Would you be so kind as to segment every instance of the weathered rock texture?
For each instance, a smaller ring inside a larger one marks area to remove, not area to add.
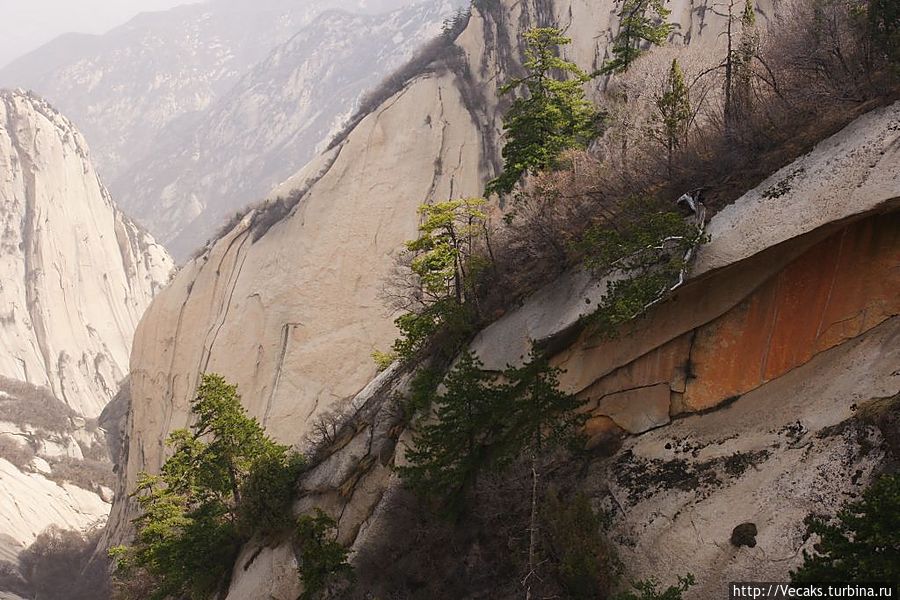
[[[80,528],[107,515],[112,492],[90,478],[86,461],[96,465],[107,480],[112,478],[102,433],[92,421],[117,391],[119,383],[128,372],[132,337],[138,320],[156,292],[167,282],[173,265],[166,251],[116,209],[92,166],[87,145],[71,123],[40,98],[18,91],[0,91],[0,359],[0,541],[0,552],[20,550],[48,525]]]
[[[600,64],[606,55],[616,8],[613,2],[562,1],[502,2],[488,12],[474,10],[466,30],[435,57],[435,61],[362,119],[345,137],[277,191],[303,190],[301,199],[281,216],[265,209],[252,212],[201,256],[189,263],[151,307],[136,335],[132,375],[133,404],[125,474],[120,493],[130,489],[140,470],[156,470],[162,462],[165,433],[187,423],[189,401],[201,371],[219,371],[238,384],[251,414],[259,417],[277,438],[293,443],[302,439],[312,418],[319,412],[359,391],[376,372],[369,353],[388,346],[396,333],[378,293],[402,242],[416,234],[416,207],[424,201],[478,195],[497,168],[500,123],[496,90],[512,74],[519,72],[520,36],[527,27],[558,23],[577,41],[566,53],[584,67]],[[706,8],[680,0],[672,4],[681,35],[695,43],[715,45],[724,21]],[[126,525],[129,515],[124,499],[114,508],[113,528]]]
[[[718,214],[708,226],[712,239],[700,255],[691,282],[612,343],[594,339],[577,327],[587,299],[597,301],[604,286],[576,273],[548,288],[483,332],[474,347],[486,363],[500,368],[521,359],[533,341],[556,349],[554,360],[567,369],[563,384],[586,399],[593,446],[630,432],[644,432],[584,483],[610,481],[621,512],[616,526],[624,545],[637,539],[648,558],[633,561],[636,575],[693,571],[717,586],[716,574],[753,574],[755,579],[783,579],[801,547],[799,516],[809,508],[832,509],[849,483],[864,485],[881,457],[857,452],[856,437],[828,435],[828,427],[848,421],[853,403],[896,393],[897,217],[890,215],[900,194],[898,138],[900,105],[868,114]],[[369,351],[387,346],[395,334],[377,293],[398,246],[416,233],[415,207],[422,201],[477,194],[497,166],[498,109],[493,90],[515,70],[516,41],[524,27],[553,22],[566,26],[577,43],[569,52],[583,66],[597,65],[606,53],[613,3],[560,0],[556,2],[501,2],[499,11],[474,12],[466,30],[433,66],[407,83],[282,189],[302,189],[298,204],[272,204],[251,213],[183,270],[150,308],[137,333],[132,365],[132,410],[128,417],[125,468],[109,531],[113,540],[124,538],[132,511],[125,499],[139,471],[157,469],[164,458],[164,435],[188,422],[188,403],[201,372],[218,371],[239,384],[247,407],[281,441],[300,442],[316,414],[358,393],[375,374]],[[339,519],[340,539],[360,551],[384,539],[398,482],[390,466],[403,462],[404,433],[389,399],[405,386],[404,374],[386,373],[354,398],[354,418],[323,459],[302,481],[298,511],[321,505]],[[294,597],[297,583],[283,574],[291,549],[284,546],[250,561],[256,550],[248,547],[236,570],[231,599],[252,593],[275,598]],[[676,1],[673,12],[693,41],[713,44],[721,26],[707,6]],[[822,431],[821,453],[798,453],[789,425],[800,419],[803,431]],[[753,521],[759,528],[757,548],[732,549],[728,540],[734,525]],[[677,433],[680,440],[698,438],[687,457],[673,457],[662,438]],[[741,466],[767,460],[758,475]],[[665,554],[647,549],[656,538]],[[690,414],[718,406],[721,412]],[[679,505],[696,518],[679,516]],[[710,586],[695,597],[710,597]]]
[[[847,225],[810,248],[722,315],[687,332],[610,372],[605,350],[616,341],[595,344],[586,335],[560,357],[559,364],[574,374],[564,378],[569,391],[584,399],[596,415],[606,415],[628,432],[637,433],[668,423],[670,415],[709,409],[775,380],[819,353],[867,331],[900,311],[900,212],[875,215]],[[676,301],[692,301],[712,288],[729,285],[729,280],[741,275],[720,272],[684,289]],[[604,374],[584,388],[592,373]]]
[[[0,375],[47,387],[82,416],[95,417],[116,392],[119,381],[127,374],[132,337],[136,324],[155,293],[167,282],[173,264],[165,251],[117,210],[91,165],[87,145],[71,123],[43,101],[26,93],[0,91],[0,218],[2,222],[0,268],[4,274],[0,297]]]
[[[718,411],[679,419],[670,425],[628,440],[598,479],[609,482],[609,490],[621,505],[612,533],[622,557],[635,577],[692,572],[700,583],[688,596],[695,599],[718,597],[730,581],[786,580],[787,572],[802,561],[801,550],[815,541],[806,537],[804,519],[810,513],[834,513],[845,502],[858,495],[881,469],[889,453],[887,442],[898,432],[878,429],[874,423],[858,416],[874,401],[895,396],[900,389],[896,366],[900,357],[900,319],[893,317],[853,340],[818,355],[809,362],[765,384]],[[747,522],[755,523],[758,529],[755,548],[735,548],[729,541],[734,526]]]
[[[110,185],[125,210],[152,231],[179,260],[185,260],[209,240],[233,213],[261,200],[270,190],[308,162],[358,104],[359,96],[413,54],[425,41],[440,34],[442,20],[452,14],[460,0],[435,2],[431,0],[379,15],[357,14],[341,11],[325,11],[254,66],[231,89],[194,118],[194,125],[161,137],[145,160],[135,162]]]

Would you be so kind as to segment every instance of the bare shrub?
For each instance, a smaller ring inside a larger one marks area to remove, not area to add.
[[[22,444],[5,436],[0,436],[0,457],[10,462],[20,470],[24,472],[33,470],[31,463],[35,456],[35,449],[29,444]]]
[[[310,448],[309,455],[314,455],[318,449],[333,445],[337,440],[343,428],[352,419],[354,412],[348,399],[319,414],[314,419],[307,437],[307,441]]]
[[[629,197],[639,196],[669,204],[686,192],[701,189],[710,216],[867,110],[900,98],[897,70],[889,52],[873,52],[871,34],[860,11],[864,1],[793,0],[775,16],[749,62],[747,79],[736,107],[740,117],[725,123],[723,48],[716,52],[692,47],[657,49],[637,61],[628,73],[613,80],[608,87],[604,107],[607,111],[606,132],[585,153],[573,153],[559,170],[528,179],[506,215],[510,223],[495,234],[496,271],[502,276],[484,286],[495,299],[507,307],[582,259],[571,243],[589,226],[598,224],[615,227],[618,212]],[[676,56],[688,80],[692,115],[688,132],[680,143],[669,174],[666,152],[648,130],[668,67]]]
[[[27,597],[31,594],[31,590],[27,582],[20,573],[16,564],[5,561],[0,561],[0,592],[4,591],[13,593],[22,597]]]
[[[102,527],[96,527],[86,532],[67,530],[52,526],[38,536],[34,543],[21,553],[19,560],[21,573],[33,597],[48,600],[101,600],[109,597],[110,590],[106,559],[91,559],[102,532]]]
[[[53,459],[48,459],[51,469],[51,473],[46,475],[47,478],[58,483],[70,483],[89,491],[96,491],[99,484],[109,488],[114,488],[116,481],[115,476],[112,470],[112,465],[106,457],[102,460],[87,458],[80,459],[68,457],[60,457]]]
[[[52,394],[49,389],[29,383],[0,376],[0,391],[11,397],[0,397],[0,420],[11,422],[20,425],[27,424],[46,431],[63,433],[73,431],[73,426],[70,418],[76,415],[75,411]]]

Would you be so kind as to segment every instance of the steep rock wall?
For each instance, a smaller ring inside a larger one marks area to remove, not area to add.
[[[90,162],[87,146],[72,124],[41,99],[24,93],[1,91],[0,96],[0,230],[2,286],[0,292],[0,375],[46,387],[81,415],[95,418],[116,392],[119,381],[127,374],[132,334],[146,306],[168,279],[173,264],[165,251],[116,209]]]
[[[574,273],[541,292],[483,332],[472,347],[488,365],[518,361],[521,336],[549,348],[555,363],[566,369],[561,381],[568,391],[579,395],[592,415],[588,422],[589,446],[598,456],[579,477],[579,489],[615,511],[612,539],[635,578],[693,572],[701,583],[690,598],[718,597],[728,580],[783,580],[802,558],[804,517],[811,512],[833,511],[865,486],[889,458],[891,433],[859,419],[865,406],[900,392],[897,369],[900,283],[900,168],[900,104],[867,114],[765,182],[710,221],[711,241],[702,251],[690,282],[613,341],[596,340],[576,323],[587,299],[596,301],[603,287]],[[394,367],[371,382],[351,403],[351,418],[300,484],[297,514],[320,507],[338,519],[340,539],[371,572],[388,572],[418,550],[397,537],[416,516],[392,467],[402,465],[409,436],[391,399],[407,391],[409,374]],[[260,549],[250,544],[235,569],[231,599],[251,589],[278,599],[297,596],[298,582],[283,575],[294,559],[290,544],[263,551],[264,560],[252,560]],[[731,528],[743,522],[755,522],[760,532],[756,549],[731,547]],[[764,193],[788,174],[804,168],[804,178],[777,200]],[[750,226],[734,214],[753,215],[753,224],[770,234],[754,245],[743,244]],[[786,240],[774,223],[780,222],[797,236]],[[832,199],[850,199],[837,209]]]
[[[0,422],[0,557],[5,560],[32,542],[49,524],[80,529],[105,517],[110,509],[112,466],[106,457],[103,433],[93,421],[117,390],[128,371],[132,338],[137,322],[156,292],[166,283],[174,264],[164,249],[117,210],[95,172],[85,140],[72,124],[43,100],[22,91],[0,91]]]
[[[283,218],[263,209],[251,213],[198,258],[189,263],[151,307],[138,330],[132,362],[133,411],[129,417],[126,466],[112,520],[114,537],[123,535],[129,514],[125,495],[141,470],[157,470],[163,459],[165,433],[187,423],[189,401],[201,371],[219,371],[238,384],[248,408],[277,438],[291,443],[304,439],[306,424],[319,412],[359,391],[376,372],[369,353],[388,346],[396,333],[379,292],[403,241],[416,235],[416,207],[424,201],[478,195],[498,167],[500,123],[496,90],[511,74],[519,72],[520,34],[533,25],[561,24],[576,41],[566,54],[586,68],[600,64],[607,55],[616,8],[611,0],[598,3],[581,0],[502,1],[485,13],[475,9],[466,29],[435,61],[364,118],[331,149],[274,192],[304,191],[299,202]],[[708,10],[712,2],[673,1],[673,18],[679,21],[677,40],[714,46],[725,21]]]
[[[229,90],[196,116],[192,125],[170,124],[143,161],[136,161],[109,185],[123,207],[154,233],[181,262],[203,245],[229,216],[264,197],[272,188],[309,161],[357,103],[361,94],[414,54],[417,47],[441,31],[441,23],[461,4],[460,0],[437,2],[430,0],[380,15],[356,14],[339,10],[325,11],[252,68]]]
[[[581,388],[596,370],[604,371],[605,361],[597,360],[606,344],[592,345],[589,336],[579,340],[558,360],[561,366],[577,363],[577,377],[567,378],[568,390],[577,394],[596,417],[610,417],[615,424],[632,433],[640,433],[666,423],[677,414],[707,410],[749,392],[809,361],[813,356],[857,336],[900,312],[900,212],[874,215],[844,227],[813,246],[721,316],[683,334]],[[739,273],[728,276],[724,273],[683,290],[684,296],[695,297],[717,286],[727,286]]]

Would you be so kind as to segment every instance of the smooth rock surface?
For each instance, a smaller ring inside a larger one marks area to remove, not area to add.
[[[154,295],[167,283],[174,264],[164,249],[120,212],[99,180],[84,139],[70,121],[31,93],[0,90],[0,388],[0,407],[3,411],[0,438],[17,446],[5,445],[0,461],[0,554],[15,555],[49,525],[80,529],[105,518],[109,511],[110,490],[88,479],[98,472],[110,480],[112,464],[101,465],[105,456],[103,433],[92,420],[112,398],[128,370],[133,334],[138,321]],[[80,468],[86,454],[97,471]]]
[[[0,271],[3,283],[0,292],[0,375],[47,387],[82,416],[95,417],[116,392],[119,381],[127,374],[132,337],[136,324],[155,293],[166,283],[173,266],[167,252],[117,210],[92,166],[85,141],[72,124],[43,100],[27,93],[0,91]]]

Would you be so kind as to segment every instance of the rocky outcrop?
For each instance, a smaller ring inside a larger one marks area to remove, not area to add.
[[[127,375],[133,333],[142,312],[169,278],[173,265],[166,251],[115,207],[93,168],[86,143],[74,126],[43,100],[21,91],[0,91],[0,319],[0,550],[5,557],[27,545],[48,525],[81,528],[106,516],[111,498],[112,473],[103,433],[94,420],[117,391],[120,381]]]
[[[691,572],[707,578],[695,598],[711,597],[726,578],[782,580],[804,544],[801,515],[814,509],[833,510],[850,490],[865,485],[884,459],[886,435],[856,418],[854,407],[896,393],[897,285],[898,105],[865,116],[716,215],[708,227],[712,239],[698,257],[691,280],[673,297],[630,326],[615,343],[593,337],[579,319],[602,295],[604,285],[579,272],[567,275],[485,330],[473,346],[485,363],[498,369],[520,360],[533,342],[541,345],[566,372],[562,385],[585,400],[592,446],[601,456],[582,477],[585,492],[616,507],[615,535],[638,576]],[[497,164],[498,107],[493,90],[515,70],[518,34],[531,24],[562,23],[579,43],[569,50],[581,65],[599,64],[606,52],[612,4],[563,1],[502,3],[502,11],[474,11],[467,28],[428,68],[411,79],[280,190],[300,190],[291,203],[270,203],[251,212],[182,271],[150,308],[136,335],[124,473],[112,517],[111,539],[123,540],[132,511],[125,498],[139,472],[161,466],[165,433],[188,422],[188,402],[201,372],[219,371],[238,383],[249,411],[283,442],[300,442],[317,414],[351,397],[352,419],[301,481],[297,512],[320,506],[339,519],[339,537],[360,557],[367,552],[394,560],[389,533],[397,524],[398,481],[392,467],[402,463],[409,432],[403,430],[391,398],[405,389],[407,373],[388,371],[363,389],[374,374],[369,351],[387,346],[395,334],[378,295],[398,245],[416,233],[415,208],[421,201],[478,194]],[[285,574],[293,552],[287,544],[274,549],[245,548],[234,575],[231,599],[253,592],[276,598],[295,597],[298,583]],[[694,11],[686,1],[673,6],[692,42],[713,44],[718,30],[712,10]],[[756,547],[730,547],[732,530],[745,522],[757,526]],[[867,436],[876,450],[862,451]]]
[[[815,245],[867,213],[889,212],[897,205],[900,189],[896,175],[899,163],[897,126],[900,121],[900,104],[868,112],[799,159],[775,173],[718,214],[706,225],[710,241],[700,248],[690,276],[695,280],[728,276],[719,272],[729,265],[742,261],[741,275],[721,284],[705,286],[705,295],[690,294],[691,286],[678,292],[665,317],[637,321],[628,335],[609,344],[587,341],[583,350],[564,360],[573,377],[584,378],[568,384],[571,391],[580,391],[590,384],[594,375],[607,373],[725,313]],[[554,338],[565,338],[605,293],[605,282],[597,282],[585,273],[574,270],[532,296],[522,308],[499,319],[480,334],[473,347],[488,367],[497,370],[522,361],[533,344],[552,345]],[[847,261],[865,262],[868,258],[844,254],[830,258],[833,268],[847,268]],[[603,361],[594,369],[582,367],[581,359]],[[890,280],[875,285],[890,291]],[[861,289],[849,294],[857,294],[861,302],[866,293]],[[818,270],[798,263],[796,269]],[[889,243],[885,243],[883,250],[890,255]],[[838,250],[824,245],[822,251]],[[828,286],[827,278],[818,283]],[[852,248],[848,252],[866,251]]]
[[[636,434],[667,423],[672,415],[707,410],[744,394],[782,376],[820,353],[857,336],[900,313],[898,267],[900,263],[900,212],[875,215],[845,226],[811,247],[726,312],[703,325],[684,332],[626,364],[609,371],[612,341],[598,342],[585,334],[557,360],[572,375],[564,375],[564,387],[581,397],[597,416],[606,415],[627,431]],[[683,289],[670,310],[678,312],[676,304],[697,302],[712,289],[729,287],[742,274],[722,272]],[[767,256],[779,251],[777,246]]]
[[[576,43],[566,51],[585,68],[598,63],[606,56],[614,5],[570,0],[551,2],[504,2],[493,10],[474,10],[464,32],[435,51],[433,61],[365,116],[331,148],[275,192],[300,191],[290,205],[272,203],[248,214],[201,256],[187,264],[169,288],[151,306],[136,335],[132,374],[133,413],[130,418],[127,463],[120,493],[130,489],[139,471],[157,469],[163,458],[162,441],[168,431],[186,424],[189,401],[201,371],[219,371],[238,384],[249,409],[281,441],[300,442],[317,413],[359,391],[376,372],[369,353],[388,346],[396,333],[379,293],[394,263],[394,252],[417,231],[416,207],[424,201],[481,194],[484,182],[496,172],[500,125],[496,89],[510,74],[518,72],[519,38],[524,28],[554,22],[568,27]],[[681,32],[694,43],[714,45],[723,19],[682,1],[673,4]],[[124,499],[114,508],[114,528],[128,523],[128,513]]]
[[[548,349],[554,363],[566,369],[560,381],[567,391],[578,394],[591,416],[587,424],[588,446],[597,456],[579,474],[579,490],[615,513],[611,537],[635,578],[690,572],[701,582],[690,598],[714,597],[731,580],[783,580],[809,542],[802,519],[811,512],[832,512],[859,491],[890,461],[898,461],[891,442],[898,432],[875,423],[873,407],[889,400],[897,411],[898,373],[900,226],[897,138],[900,104],[869,114],[784,170],[791,173],[805,166],[808,184],[798,184],[774,202],[764,192],[783,175],[777,174],[711,220],[709,228],[714,234],[688,284],[613,340],[596,339],[577,320],[571,309],[598,293],[576,275],[542,292],[483,332],[473,347],[487,363],[520,358],[514,335],[542,332],[530,340]],[[311,472],[301,481],[297,513],[321,506],[339,520],[339,539],[353,547],[356,557],[390,556],[392,561],[413,551],[394,539],[409,513],[392,467],[402,464],[409,432],[403,432],[392,400],[407,387],[406,374],[386,371],[353,401],[350,420]],[[703,268],[710,257],[742,247],[742,227],[723,227],[739,209],[755,216],[759,227],[792,214],[791,207],[805,207],[798,237],[784,241],[774,226],[769,248],[712,270]],[[844,184],[848,193],[861,187],[871,192],[827,217],[830,203],[811,204],[807,198],[841,198]],[[756,546],[736,548],[729,541],[734,527],[751,522],[757,529]],[[862,157],[869,170],[860,182],[834,171],[836,164],[855,170],[861,164],[841,157]],[[253,573],[261,587],[274,580],[262,562]],[[287,598],[295,586],[270,588],[274,597]],[[819,186],[820,176],[832,182],[830,187]]]
[[[168,279],[173,264],[165,251],[114,206],[91,164],[87,145],[71,123],[41,99],[21,92],[0,92],[0,218],[2,222],[0,268],[4,274],[0,297],[0,375],[45,387],[84,417],[96,417],[118,389],[118,382],[127,374],[132,333],[146,306]]]

